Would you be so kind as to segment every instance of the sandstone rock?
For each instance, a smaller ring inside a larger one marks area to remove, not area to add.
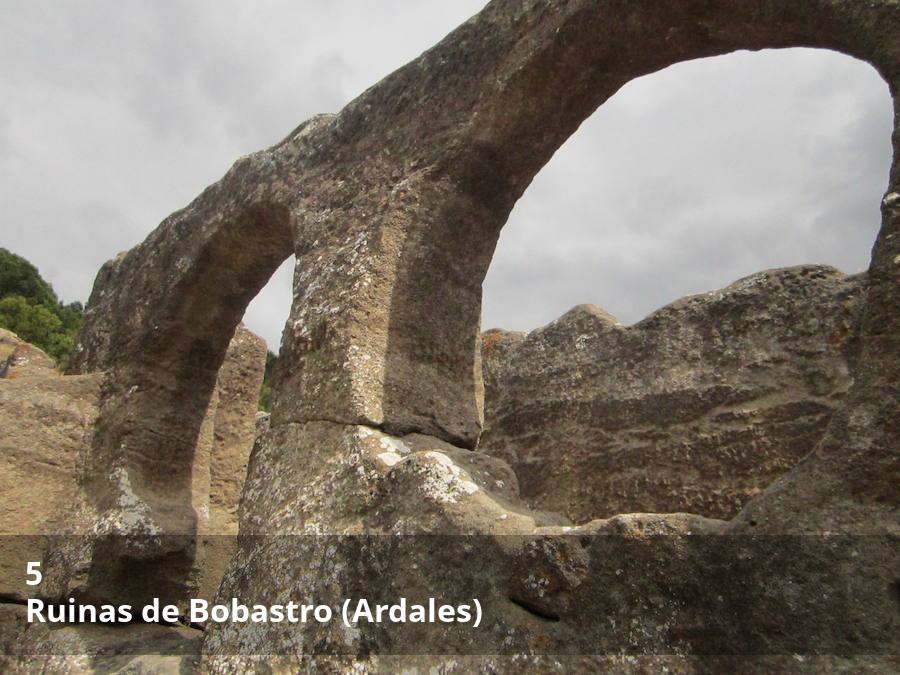
[[[211,416],[212,430],[210,435],[209,460],[202,462],[207,468],[208,522],[202,530],[204,534],[199,595],[211,601],[214,597],[228,563],[236,548],[236,536],[238,532],[238,508],[249,459],[258,424],[257,407],[264,374],[267,350],[265,341],[240,324],[231,342],[219,373]]]
[[[489,333],[482,338],[486,424],[478,450],[507,460],[519,476],[523,498],[535,506],[564,513],[577,522],[634,511],[687,512],[727,519],[815,448],[850,386],[860,303],[865,291],[865,276],[847,277],[832,268],[805,266],[760,273],[739,281],[722,290],[679,300],[630,327],[620,326],[612,317],[590,306],[577,307],[553,323],[528,335]]]
[[[255,625],[252,630],[235,623],[207,624],[203,649],[218,672],[236,655],[305,653],[309,655],[400,654],[502,654],[525,653],[732,654],[744,656],[821,652],[888,654],[898,643],[891,630],[895,599],[888,592],[898,554],[889,538],[751,537],[732,534],[729,522],[685,514],[628,514],[575,526],[549,523],[521,506],[513,479],[502,463],[422,434],[395,437],[367,427],[322,422],[278,426],[257,441],[242,503],[242,540],[216,602],[271,605],[302,598],[340,608],[342,598],[367,598],[373,603],[405,597],[412,603],[428,597],[481,599],[485,620],[478,631],[451,625],[422,627],[408,624],[343,626],[341,622]]]
[[[102,373],[64,377],[54,369],[46,368],[40,350],[8,333],[0,335],[0,345],[8,346],[12,377],[0,378],[0,425],[5,430],[0,440],[0,491],[5,495],[0,504],[0,535],[92,534],[98,524],[78,483],[78,475],[92,442],[104,377]],[[205,536],[216,534],[223,535],[203,558],[199,569],[201,592],[212,598],[234,546],[232,538],[237,532],[238,501],[254,436],[258,395],[267,351],[264,342],[241,325],[229,347],[198,441],[192,477],[192,503]],[[6,538],[0,544],[0,594],[20,599],[33,594],[34,590],[24,585],[26,561],[43,559],[45,539],[35,536]],[[127,518],[134,504],[127,501],[117,506],[118,517]],[[120,471],[117,480],[125,480]]]
[[[206,660],[204,666],[214,673],[242,673],[260,670],[277,673],[302,671],[313,673],[424,673],[492,675],[496,673],[525,674],[536,673],[614,673],[624,675],[653,675],[659,673],[675,675],[693,675],[709,673],[737,672],[752,675],[768,675],[772,673],[891,673],[896,670],[897,659],[889,657],[852,658],[831,656],[699,657],[681,655],[659,656],[629,655],[596,656],[532,655],[502,656],[389,656],[369,655],[365,657],[267,656],[220,657]]]
[[[135,623],[137,624],[111,626],[96,624],[62,626],[30,625],[25,620],[25,611],[22,606],[0,606],[0,628],[19,628],[13,641],[5,644],[0,663],[6,673],[32,673],[36,671],[58,673],[110,672],[153,674],[183,673],[196,672],[200,662],[199,651],[201,632],[183,627]]]
[[[51,357],[38,348],[22,340],[13,332],[0,328],[0,378],[12,379],[37,378],[59,375],[56,364]]]
[[[84,509],[83,496],[76,486],[76,477],[84,451],[92,437],[103,374],[64,377],[58,376],[34,377],[34,373],[15,379],[0,379],[0,488],[0,549],[0,595],[19,599],[33,595],[35,590],[25,585],[27,561],[42,560],[46,536],[71,531],[73,515]],[[9,535],[29,535],[16,538]]]
[[[257,439],[241,504],[241,545],[220,588],[217,602],[229,602],[232,597],[268,605],[292,596],[338,602],[342,593],[361,593],[364,586],[374,594],[398,583],[407,583],[406,592],[429,586],[423,567],[436,546],[417,546],[416,536],[431,533],[470,535],[489,533],[498,537],[489,547],[471,551],[479,565],[503,547],[504,536],[557,525],[561,522],[527,510],[518,498],[516,480],[510,469],[497,460],[419,433],[396,438],[370,427],[311,421],[304,424],[279,425]],[[324,626],[266,625],[245,632],[239,624],[208,624],[205,635],[205,651],[216,656],[289,653],[290,645],[318,645],[316,653],[351,653],[368,643],[336,621]],[[351,557],[380,557],[395,570],[419,570],[410,576],[385,575],[380,582],[371,576],[376,571],[347,563]],[[379,542],[405,541],[413,545],[389,563],[394,552],[380,549]],[[478,577],[488,586],[494,577],[485,572]]]
[[[0,477],[4,498],[0,507],[0,530],[5,534],[50,534],[59,532],[76,498],[74,483],[79,456],[90,440],[97,412],[97,402],[103,378],[99,375],[46,378],[40,381],[0,379],[0,425],[4,430],[0,438]]]
[[[154,590],[143,598],[130,598],[135,605],[155,597],[184,606],[191,597],[212,598],[234,549],[239,495],[246,473],[246,466],[253,441],[259,392],[265,364],[266,350],[264,341],[241,325],[231,341],[191,453],[189,491],[185,494],[180,484],[170,482],[165,474],[130,473],[122,466],[107,467],[104,479],[115,486],[116,501],[111,504],[90,503],[87,515],[89,530],[101,534],[128,532],[139,536],[130,541],[120,538],[97,542],[87,557],[93,561],[84,571],[66,582],[67,587],[97,601],[125,602],[132,587],[132,569],[159,555],[167,562],[145,579],[146,587]],[[166,489],[173,491],[171,511],[182,510],[179,498],[189,497],[193,530],[165,530],[154,518],[144,498],[148,490],[158,495]],[[96,434],[84,454],[94,461],[98,438]],[[84,562],[68,562],[62,568],[84,569]],[[94,481],[89,480],[80,486],[89,496]],[[98,428],[102,429],[105,421],[101,412]],[[95,570],[102,559],[102,574]],[[139,390],[125,396],[140,396]]]
[[[515,476],[504,463],[423,435],[395,437],[369,427],[328,422],[313,422],[279,426],[257,438],[241,502],[240,527],[242,535],[348,534],[386,531],[401,532],[405,513],[416,532],[423,529],[417,524],[428,518],[458,518],[454,527],[469,525],[478,532],[482,524],[469,521],[467,514],[480,513],[480,509],[465,508],[470,502],[514,504],[526,511],[518,499]],[[537,516],[532,513],[528,527],[534,528]],[[495,526],[507,529],[505,524],[498,520]]]
[[[240,324],[230,344],[218,376],[216,389],[218,400],[214,418],[210,494],[210,534],[236,535],[238,530],[238,506],[256,431],[258,401],[264,374],[267,351],[266,342]]]
[[[256,422],[255,437],[257,437],[268,431],[270,427],[270,422],[271,416],[269,412],[257,411]]]

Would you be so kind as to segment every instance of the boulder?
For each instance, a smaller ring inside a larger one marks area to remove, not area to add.
[[[527,334],[492,331],[482,336],[482,359],[485,387],[485,428],[478,450],[508,461],[518,476],[523,498],[535,507],[560,512],[577,522],[629,512],[688,512],[727,520],[816,447],[851,385],[861,301],[865,292],[865,275],[847,276],[832,268],[810,265],[758,273],[717,291],[678,300],[632,326],[621,326],[613,317],[592,306],[579,306],[545,327]]]
[[[84,499],[76,481],[81,459],[92,438],[103,375],[95,374],[63,377],[58,374],[36,377],[31,373],[15,379],[0,378],[0,479],[0,538],[0,595],[20,599],[34,594],[34,588],[25,585],[26,562],[42,560],[45,546],[45,535],[54,535],[72,531],[74,515],[84,511]]]
[[[453,604],[479,600],[484,619],[477,629],[462,625],[358,621],[347,627],[339,617],[323,622],[241,624],[237,622],[207,623],[202,646],[212,672],[227,672],[236,656],[304,654],[311,656],[379,655],[361,668],[375,668],[382,658],[400,668],[415,665],[438,667],[443,655],[482,656],[471,662],[489,671],[514,654],[558,654],[567,657],[592,654],[667,655],[720,654],[743,658],[763,672],[766,654],[837,654],[887,656],[899,643],[892,631],[895,599],[889,589],[895,574],[896,548],[888,537],[750,536],[738,533],[730,522],[686,514],[632,513],[575,525],[531,511],[518,498],[514,476],[504,462],[420,433],[397,437],[362,425],[313,422],[275,427],[256,441],[241,508],[241,540],[215,602],[270,606],[296,601],[326,605],[338,612],[345,599],[399,607],[401,597],[409,608],[432,597]]]
[[[59,374],[54,360],[39,348],[22,340],[14,333],[8,330],[0,328],[0,378],[11,379],[23,379],[40,378]]]

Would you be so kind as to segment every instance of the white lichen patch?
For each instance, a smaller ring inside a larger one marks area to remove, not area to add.
[[[98,524],[98,531],[119,533],[156,535],[161,533],[160,528],[150,519],[150,508],[133,490],[127,471],[124,467],[116,467],[110,474],[110,480],[116,492],[116,509],[103,517]]]
[[[538,596],[542,598],[545,596],[546,592],[550,585],[549,580],[543,577],[537,577],[533,574],[530,574],[524,581],[524,586]]]
[[[378,459],[383,463],[389,467],[392,467],[401,461],[402,461],[403,457],[397,453],[388,451],[378,454]]]
[[[388,467],[392,467],[400,462],[411,453],[411,449],[401,440],[365,426],[358,426],[358,436],[361,440],[373,437],[377,438],[381,451],[376,456],[379,461]]]
[[[408,455],[411,451],[407,445],[398,439],[387,435],[382,435],[379,440],[382,447],[386,452],[391,452],[403,455]]]
[[[436,451],[427,451],[422,456],[433,461],[425,467],[423,490],[430,496],[443,503],[455,503],[460,495],[470,495],[479,491],[478,487],[446,454]]]
[[[361,636],[361,632],[355,624],[349,626],[342,623],[343,640],[346,647],[352,647],[357,644]]]

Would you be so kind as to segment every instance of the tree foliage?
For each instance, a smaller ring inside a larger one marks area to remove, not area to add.
[[[279,357],[270,350],[267,353],[263,382],[260,393],[259,405],[258,407],[260,411],[268,412],[270,409],[271,385],[271,376],[278,358]]]
[[[3,248],[0,248],[0,299],[9,296],[20,296],[36,304],[50,308],[58,305],[59,301],[51,285],[41,277],[36,267],[25,259]]]
[[[60,302],[52,286],[42,278],[36,267],[22,257],[0,247],[0,327],[13,331],[22,339],[39,347],[63,365],[74,344],[83,319],[84,310],[80,302],[65,304]]]

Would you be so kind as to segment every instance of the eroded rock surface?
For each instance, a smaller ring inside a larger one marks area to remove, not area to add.
[[[213,425],[210,496],[210,533],[236,535],[238,530],[238,506],[256,431],[259,394],[264,375],[267,348],[265,341],[240,324],[233,337],[218,375],[216,388],[217,400]]]
[[[485,429],[478,450],[505,459],[516,471],[525,500],[537,507],[564,513],[577,522],[629,512],[687,512],[727,519],[810,452],[822,438],[833,415],[852,384],[859,311],[865,290],[865,275],[847,277],[831,267],[806,266],[758,273],[719,291],[681,299],[628,328],[595,306],[580,305],[547,326],[527,334],[492,331],[482,336],[482,358],[485,386]]]
[[[96,624],[76,625],[60,625],[30,624],[26,621],[25,608],[17,605],[1,605],[0,611],[0,667],[7,673],[26,673],[43,672],[66,675],[90,672],[158,674],[199,672],[201,632],[184,627],[140,624],[112,626]]]
[[[102,523],[97,520],[78,480],[93,440],[105,374],[61,375],[50,357],[6,330],[0,333],[0,356],[8,365],[0,379],[0,489],[0,535],[53,535],[94,532]],[[263,340],[240,325],[231,343],[198,440],[191,484],[193,505],[202,524],[199,535],[236,535],[238,502],[255,433],[257,401],[265,363],[266,348]],[[0,560],[0,593],[10,597],[25,598],[34,592],[24,585],[25,561],[42,559],[44,544],[40,538],[3,539]],[[234,543],[224,536],[202,561],[200,568],[202,592],[211,597],[215,592]],[[140,504],[134,500],[134,487],[130,485],[122,494],[131,498],[117,504],[118,516],[125,519],[140,516]],[[124,475],[112,468],[112,479],[124,481]]]
[[[84,451],[92,438],[103,374],[62,377],[53,360],[38,348],[22,340],[12,332],[0,329],[0,477],[0,595],[7,598],[20,599],[33,595],[33,589],[26,585],[24,571],[28,561],[41,560],[45,545],[43,536],[67,531],[72,514],[83,508],[84,499],[76,484],[76,477]],[[19,539],[8,535],[29,535]]]
[[[410,654],[398,664],[441,662],[425,654],[486,655],[478,664],[502,664],[504,659],[487,655],[520,653],[733,654],[755,657],[771,653],[865,652],[887,655],[897,642],[887,628],[896,624],[890,586],[896,554],[889,538],[740,536],[730,522],[687,514],[629,513],[576,526],[530,511],[518,497],[515,478],[502,461],[419,434],[396,437],[367,427],[322,422],[279,426],[257,439],[241,509],[243,536],[216,601],[273,606],[298,598],[339,608],[346,597],[393,603],[403,596],[411,604],[435,596],[446,599],[479,598],[485,612],[482,626],[359,623],[348,628],[338,619],[323,623],[208,624],[203,639],[212,672],[229,672],[235,656],[297,654],[323,655]],[[817,593],[806,587],[810,578],[818,579]],[[747,632],[748,625],[765,626],[764,630]],[[377,668],[378,658],[359,668]]]
[[[208,519],[202,531],[205,538],[202,553],[200,596],[211,600],[215,596],[220,580],[235,549],[238,530],[238,509],[250,455],[257,428],[257,411],[260,388],[263,380],[267,350],[265,341],[240,324],[235,333],[218,376],[216,389],[208,417],[212,430],[200,436],[208,438],[209,460],[200,460],[208,472]]]
[[[20,339],[16,334],[8,330],[0,328],[0,378],[10,379],[37,378],[58,374],[56,362],[50,356],[37,347]]]
[[[76,500],[75,481],[79,459],[92,435],[102,377],[98,375],[14,379],[0,379],[0,459],[0,491],[4,496],[0,504],[0,529],[3,533],[44,534],[59,532]]]

